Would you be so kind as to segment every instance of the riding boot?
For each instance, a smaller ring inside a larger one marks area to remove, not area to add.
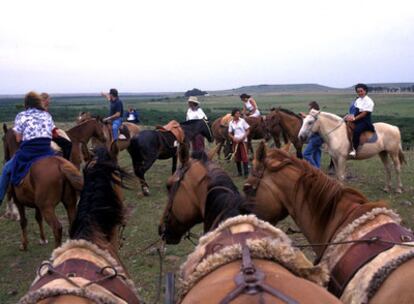
[[[243,163],[243,165],[244,177],[248,177],[249,174],[249,170],[248,163]]]
[[[236,164],[238,172],[238,176],[242,176],[242,169],[241,162],[236,162]]]

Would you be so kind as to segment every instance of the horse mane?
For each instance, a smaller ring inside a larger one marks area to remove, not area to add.
[[[214,163],[208,160],[207,154],[203,151],[196,154],[194,152],[192,156],[197,157],[200,162],[207,167],[208,171],[207,177],[208,179],[207,194],[204,215],[204,228],[205,232],[216,228],[219,223],[229,218],[243,214],[248,214],[252,213],[253,207],[240,193],[230,177],[225,171]]]
[[[124,210],[123,205],[114,188],[114,184],[123,186],[122,181],[124,177],[129,178],[129,175],[118,166],[111,158],[106,148],[102,147],[96,150],[94,159],[84,168],[84,185],[77,208],[76,216],[70,230],[70,239],[84,239],[92,241],[97,235],[109,241],[109,236],[113,228],[124,223]]]
[[[314,167],[306,161],[297,158],[280,149],[271,149],[268,153],[268,158],[266,166],[271,170],[276,171],[286,166],[291,165],[300,170],[301,174],[295,185],[294,192],[298,193],[299,186],[303,185],[305,200],[304,198],[303,203],[310,201],[316,202],[308,206],[312,213],[315,226],[323,229],[334,215],[338,204],[345,194],[353,202],[361,205],[371,203],[375,207],[378,205],[384,206],[384,203],[372,203],[360,192],[350,187],[345,187],[335,179],[331,178],[318,169]],[[278,165],[272,165],[273,159],[283,162]]]
[[[294,116],[299,119],[302,120],[302,117],[296,113],[293,112],[293,111],[280,107],[276,109],[276,111],[280,111],[285,113],[286,114],[293,116]]]

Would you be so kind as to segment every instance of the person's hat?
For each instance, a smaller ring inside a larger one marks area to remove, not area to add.
[[[118,97],[118,90],[114,88],[112,88],[111,90],[110,88],[109,94],[115,96],[113,97]]]
[[[198,100],[198,98],[194,96],[190,96],[188,99],[188,102],[191,102],[196,104],[199,105],[200,103]]]

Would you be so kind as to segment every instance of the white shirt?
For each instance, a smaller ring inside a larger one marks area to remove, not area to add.
[[[186,118],[187,122],[189,120],[199,119],[203,119],[207,120],[207,117],[203,110],[199,107],[194,111],[190,108],[187,111]]]
[[[25,141],[37,138],[52,138],[52,131],[55,127],[54,123],[51,116],[48,112],[33,108],[29,108],[29,109],[22,112],[18,113],[15,119],[13,130],[22,135],[22,140]]]
[[[354,106],[359,109],[360,112],[364,112],[365,111],[369,112],[373,112],[374,106],[375,105],[373,101],[370,97],[366,95],[362,98],[359,98],[355,100]]]
[[[234,138],[236,139],[240,139],[245,136],[246,132],[250,127],[249,125],[244,119],[240,118],[239,118],[237,122],[233,120],[230,121],[228,131],[230,133],[234,133]],[[247,142],[247,136],[244,141]]]
[[[250,100],[251,99],[248,99],[245,104],[246,109],[250,112],[254,109],[253,105]],[[248,116],[255,117],[259,117],[260,115],[260,113],[257,107],[257,104],[256,106],[256,110]]]

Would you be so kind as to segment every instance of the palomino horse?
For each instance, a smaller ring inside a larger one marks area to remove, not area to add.
[[[305,119],[299,134],[300,139],[306,140],[313,132],[317,132],[321,135],[328,146],[329,151],[335,166],[336,174],[339,180],[343,181],[345,177],[345,163],[348,158],[348,154],[350,150],[350,142],[347,138],[347,128],[344,120],[335,114],[311,110]],[[391,171],[388,156],[390,156],[395,167],[397,182],[396,192],[401,193],[403,188],[400,176],[401,170],[401,165],[405,160],[401,145],[401,135],[398,127],[384,123],[374,123],[377,139],[372,143],[368,141],[359,147],[356,157],[357,160],[367,159],[379,154],[384,165],[386,174],[385,179],[386,181],[384,191],[388,192],[391,188]]]
[[[125,174],[116,164],[116,145],[112,145],[111,154],[103,147],[96,151],[94,158],[85,168],[85,184],[81,194],[75,219],[70,230],[70,240],[53,252],[51,260],[43,262],[38,269],[36,278],[32,284],[28,293],[20,300],[20,304],[79,303],[85,304],[98,303],[136,304],[140,302],[135,287],[118,255],[120,232],[125,224],[125,209],[121,187],[123,178]]]
[[[342,186],[340,182],[330,178],[306,162],[291,156],[283,151],[275,149],[267,152],[263,142],[257,149],[253,170],[244,187],[246,193],[259,207],[255,211],[265,212],[274,223],[290,214],[313,247],[321,266],[327,266],[331,274],[329,289],[345,303],[414,303],[414,292],[412,286],[414,275],[413,269],[414,265],[414,235],[399,225],[401,219],[383,202],[369,202],[366,197],[356,190]]]
[[[267,115],[265,121],[266,127],[270,130],[277,128],[278,125],[282,129],[282,133],[284,138],[285,144],[288,144],[288,141],[292,142],[296,150],[296,155],[298,158],[302,158],[302,149],[303,143],[298,137],[299,132],[302,125],[302,120],[303,120],[301,116],[289,110],[280,107],[278,108],[272,108],[271,113]],[[279,149],[280,145],[276,145]]]
[[[169,200],[163,215],[159,230],[162,237],[169,243],[178,243],[184,233],[197,223],[204,222],[204,231],[211,231],[201,239],[198,246],[181,267],[180,274],[181,286],[179,303],[326,303],[338,303],[340,302],[314,282],[321,284],[327,279],[326,274],[321,268],[314,267],[299,250],[293,248],[288,237],[280,230],[258,219],[253,215],[240,215],[249,211],[249,208],[228,175],[220,168],[203,157],[202,160],[189,160],[187,147],[183,147],[180,151],[180,160],[182,165],[168,181],[169,193]]]
[[[176,168],[177,158],[176,152],[177,152],[176,138],[172,132],[162,132],[158,130],[144,130],[137,136],[131,139],[128,151],[131,157],[135,174],[140,180],[142,191],[144,195],[149,195],[149,186],[145,179],[145,173],[157,159],[167,159],[172,158],[172,172],[175,172]],[[212,135],[208,124],[203,120],[189,120],[180,124],[185,136],[185,142],[187,143],[191,141],[196,135],[200,134],[206,138],[210,142],[212,142]]]

